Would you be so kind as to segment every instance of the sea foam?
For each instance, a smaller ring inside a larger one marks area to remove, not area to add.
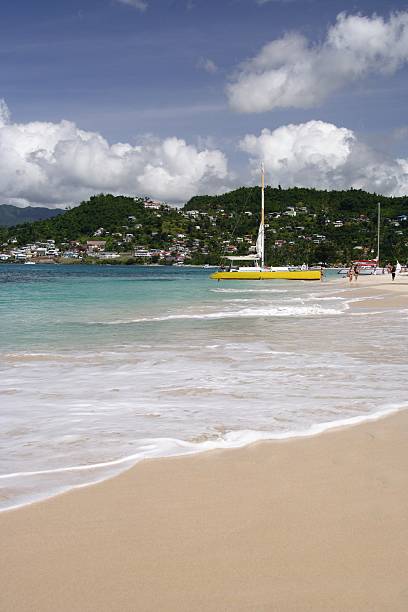
[[[71,273],[51,272],[46,293],[41,285],[42,268],[38,266],[36,284],[14,279],[0,304],[0,432],[3,451],[0,461],[1,507],[11,508],[113,476],[143,459],[200,452],[218,448],[233,448],[264,439],[277,440],[320,433],[335,426],[353,425],[403,407],[406,399],[402,383],[408,375],[408,348],[405,340],[406,312],[381,313],[381,301],[376,302],[375,312],[356,310],[353,303],[363,298],[355,291],[331,282],[312,284],[286,282],[216,286],[201,272],[171,271],[171,283],[148,282],[157,272],[151,268],[146,271],[145,283],[134,282],[128,269],[103,271],[81,267],[81,279]]]

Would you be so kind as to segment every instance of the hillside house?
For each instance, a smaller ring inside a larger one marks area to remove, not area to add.
[[[87,252],[90,253],[101,252],[105,250],[106,242],[106,241],[95,240],[91,240],[86,242]]]
[[[153,200],[149,198],[148,198],[144,200],[144,208],[147,209],[155,210],[159,210],[162,204],[160,201]]]

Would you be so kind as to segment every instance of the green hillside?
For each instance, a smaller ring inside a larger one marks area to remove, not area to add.
[[[346,219],[361,213],[373,218],[377,215],[377,202],[381,203],[383,216],[391,218],[408,212],[408,197],[392,198],[370,193],[360,190],[351,189],[347,191],[331,191],[301,188],[280,189],[267,186],[265,190],[265,208],[267,212],[276,212],[284,210],[290,206],[306,206],[309,213],[336,215]],[[228,212],[240,210],[249,210],[255,213],[259,211],[261,196],[261,187],[242,188],[217,196],[196,196],[190,199],[185,206],[185,210],[202,210],[208,212],[215,212],[221,208]]]
[[[105,194],[97,195],[54,218],[0,229],[0,240],[5,251],[12,244],[21,245],[53,239],[67,251],[72,240],[83,243],[93,238],[106,241],[106,251],[129,253],[141,246],[150,249],[164,249],[183,256],[190,263],[218,263],[225,253],[246,254],[255,243],[259,221],[260,187],[238,189],[219,196],[195,196],[181,209],[162,206],[158,209],[146,208],[143,199]],[[265,191],[266,225],[266,260],[271,265],[326,262],[330,264],[341,263],[345,264],[357,258],[370,258],[376,255],[377,203],[381,203],[382,212],[381,231],[381,259],[398,259],[402,262],[408,261],[408,222],[400,216],[408,214],[408,197],[390,198],[357,190],[341,191],[324,191],[296,188],[284,190],[267,187]]]
[[[95,237],[95,232],[101,229],[100,238],[106,240],[108,250],[114,242],[120,242],[119,238],[124,234],[133,232],[136,242],[148,246],[165,243],[168,235],[185,229],[186,221],[176,209],[165,209],[161,211],[145,209],[143,200],[128,197],[99,194],[54,218],[32,223],[24,223],[11,228],[4,229],[0,228],[0,238],[2,242],[11,238],[15,238],[18,245],[45,241],[51,238],[58,244],[74,241],[84,241]]]
[[[381,253],[383,259],[397,259],[406,262],[408,258],[408,221],[397,221],[398,216],[408,214],[408,197],[392,198],[353,189],[346,191],[328,191],[302,188],[280,189],[265,187],[266,233],[266,260],[272,264],[299,263],[303,261],[314,263],[321,261],[329,263],[347,263],[360,257],[370,258],[376,255],[378,202],[381,204]],[[239,189],[219,196],[195,196],[185,205],[184,210],[204,212],[217,219],[217,228],[222,236],[255,234],[259,217],[261,191],[259,187]],[[296,216],[289,216],[284,213],[291,207],[296,211]],[[277,247],[275,241],[282,241]]]
[[[6,204],[4,205],[0,205],[0,227],[10,227],[18,224],[45,219],[57,216],[63,212],[61,209],[51,209],[44,207],[24,207],[24,208]]]

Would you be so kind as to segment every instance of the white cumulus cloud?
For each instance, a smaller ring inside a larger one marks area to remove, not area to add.
[[[262,159],[265,163],[268,181],[272,184],[337,189],[359,188],[388,195],[408,195],[408,159],[394,159],[364,144],[352,130],[321,121],[284,125],[274,130],[264,129],[258,134],[248,134],[239,141],[239,148],[249,157],[249,175],[241,169],[239,180],[228,168],[226,155],[209,140],[193,145],[178,137],[160,138],[146,136],[136,145],[125,143],[110,144],[101,134],[80,129],[71,121],[17,123],[12,121],[6,103],[0,101],[0,203],[59,206],[77,203],[98,192],[110,192],[116,194],[147,195],[170,202],[182,202],[197,194],[216,194],[242,185],[252,173],[253,181],[258,182],[259,164]]]
[[[262,48],[258,55],[241,65],[227,87],[227,93],[231,107],[240,112],[264,112],[280,107],[291,107],[304,108],[316,106],[332,93],[348,84],[372,74],[392,74],[408,61],[408,12],[391,13],[388,20],[376,15],[371,16],[339,14],[335,24],[328,29],[325,40],[319,44],[314,44],[299,33],[287,33],[282,38],[271,41]]]
[[[271,131],[265,128],[259,135],[248,134],[239,143],[240,149],[249,154],[253,177],[258,177],[260,161],[264,161],[268,182],[275,185],[280,183],[283,187],[298,186],[331,189],[347,189],[351,187],[389,195],[406,195],[408,191],[408,160],[392,158],[378,152],[361,142],[351,130],[321,121],[311,121],[301,124],[290,124]]]
[[[5,102],[0,105],[0,203],[59,205],[78,202],[92,194],[102,191],[121,194],[147,195],[169,201],[183,201],[198,193],[215,193],[224,189],[229,180],[226,157],[220,150],[208,148],[199,149],[176,137],[160,139],[149,136],[136,146],[126,143],[109,144],[99,133],[81,130],[71,121],[15,123],[11,122]]]

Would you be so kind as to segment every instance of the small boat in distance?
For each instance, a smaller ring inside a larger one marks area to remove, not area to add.
[[[268,280],[278,279],[293,280],[321,280],[322,274],[320,269],[309,270],[304,264],[302,267],[269,267],[265,266],[265,216],[264,193],[264,166],[262,163],[261,170],[261,218],[256,245],[256,254],[243,256],[228,256],[224,258],[230,263],[226,266],[221,266],[219,270],[209,277],[215,280]],[[235,264],[235,262],[247,262],[243,266]]]

